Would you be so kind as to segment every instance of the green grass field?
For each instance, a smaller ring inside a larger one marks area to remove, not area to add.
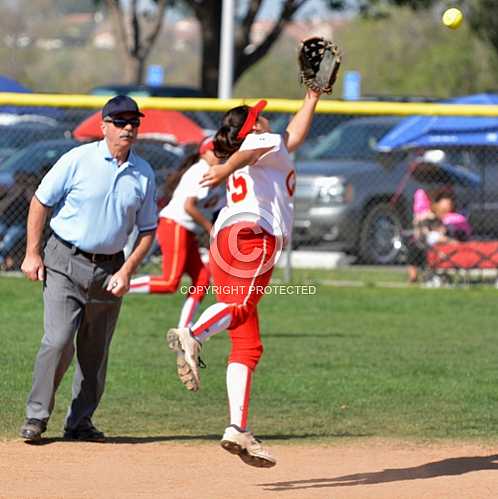
[[[427,439],[451,438],[493,440],[498,426],[498,291],[488,288],[431,290],[418,288],[392,289],[377,287],[354,288],[318,286],[316,296],[267,295],[260,304],[260,312],[265,352],[254,379],[250,419],[252,429],[262,437],[300,442],[366,436]],[[188,393],[176,378],[173,356],[166,347],[164,336],[166,329],[175,325],[183,297],[178,294],[173,296],[134,295],[126,297],[111,351],[106,393],[94,418],[96,425],[111,436],[148,436],[158,438],[217,438],[225,428],[227,415],[224,370],[229,344],[226,334],[221,333],[206,344],[202,355],[209,367],[201,372],[203,386],[198,394]],[[42,309],[40,284],[16,278],[0,277],[1,374],[0,385],[0,438],[15,438],[24,416],[24,403],[30,387],[33,363],[41,339]],[[71,370],[61,385],[47,436],[59,436],[69,398]],[[310,274],[295,272],[295,280],[301,283]]]

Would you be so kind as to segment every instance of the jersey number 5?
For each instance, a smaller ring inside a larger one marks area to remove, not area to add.
[[[238,177],[234,175],[231,175],[227,184],[228,190],[230,194],[232,202],[235,203],[242,201],[246,197],[247,193],[247,184],[245,179],[241,176]]]

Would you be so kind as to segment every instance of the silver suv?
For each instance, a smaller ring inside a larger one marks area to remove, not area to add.
[[[403,230],[410,227],[413,192],[422,184],[407,174],[409,160],[406,156],[379,154],[375,146],[379,139],[401,120],[397,117],[365,117],[352,119],[338,125],[331,133],[305,145],[296,157],[297,179],[295,202],[295,222],[293,236],[293,247],[326,243],[336,249],[343,250],[359,257],[361,262],[377,264],[388,264],[400,262],[403,256]],[[457,186],[456,190],[458,206],[465,206],[473,194],[466,187]],[[431,179],[424,179],[423,188],[434,188]]]

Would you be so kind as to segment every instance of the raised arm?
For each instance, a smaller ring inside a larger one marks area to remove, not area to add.
[[[315,109],[321,94],[312,90],[308,89],[304,98],[302,106],[291,120],[286,130],[286,133],[284,138],[288,152],[293,152],[299,148],[305,140],[310,130]]]

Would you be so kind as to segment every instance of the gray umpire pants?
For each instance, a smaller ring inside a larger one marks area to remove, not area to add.
[[[44,252],[45,278],[43,294],[44,304],[44,334],[35,364],[32,389],[27,402],[27,418],[48,420],[53,409],[55,393],[60,382],[71,362],[76,342],[76,367],[72,388],[72,401],[66,417],[65,429],[71,430],[88,428],[91,424],[91,418],[104,392],[107,364],[110,344],[117,321],[122,300],[106,291],[106,287],[112,275],[122,266],[124,259],[120,253],[111,260],[92,262],[89,258],[66,246],[52,235],[48,241]]]

